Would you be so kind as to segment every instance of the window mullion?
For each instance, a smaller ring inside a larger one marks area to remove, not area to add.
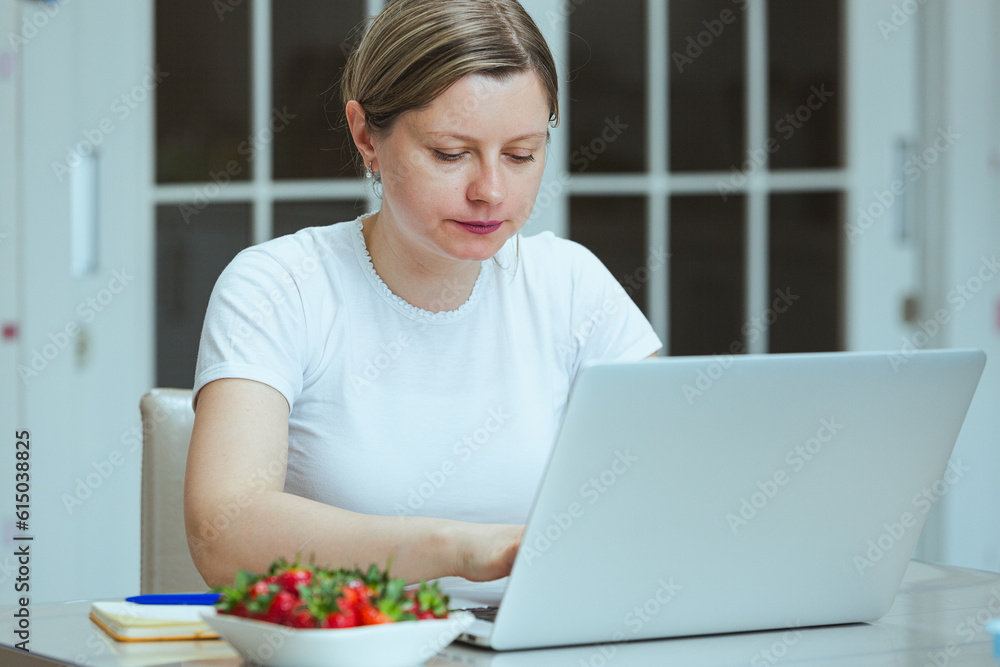
[[[747,89],[746,131],[748,157],[761,165],[749,175],[746,203],[746,235],[745,320],[749,322],[754,315],[767,310],[768,272],[768,225],[767,152],[765,148],[768,136],[767,16],[766,0],[756,0],[748,3],[747,10],[746,63]],[[760,335],[746,342],[749,353],[763,353],[768,351],[768,333],[766,329]]]
[[[272,77],[271,0],[255,0],[251,5],[251,80],[252,96],[251,135],[255,151],[253,169],[254,194],[253,209],[253,229],[252,242],[256,244],[271,238],[273,231],[273,194],[271,189],[273,157],[273,133],[269,125],[271,121],[272,93],[271,81]]]
[[[662,0],[647,0],[647,68],[648,170],[652,176],[650,183],[666,176],[668,167],[668,92],[667,3]],[[651,277],[647,295],[648,313],[651,324],[664,345],[664,353],[669,353],[669,257],[661,261],[668,248],[669,226],[667,195],[651,186],[647,194],[647,244],[646,265]]]

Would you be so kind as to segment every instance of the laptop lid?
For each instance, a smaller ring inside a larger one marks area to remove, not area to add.
[[[490,646],[502,650],[869,621],[881,617],[891,606],[928,511],[967,470],[949,458],[985,364],[985,354],[974,349],[895,353],[832,353],[668,358],[632,363],[596,363],[580,370],[490,636]]]

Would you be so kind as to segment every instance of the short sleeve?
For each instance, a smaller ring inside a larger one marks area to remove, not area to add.
[[[256,248],[250,248],[239,253],[220,275],[209,300],[201,336],[194,381],[192,404],[196,404],[198,392],[205,385],[215,380],[226,378],[249,379],[269,385],[281,393],[288,403],[290,410],[302,389],[307,334],[304,309],[297,285],[287,270],[272,256]]]
[[[565,242],[571,244],[573,295],[571,313],[571,341],[576,353],[571,375],[575,375],[583,362],[600,360],[617,361],[633,361],[645,358],[662,348],[662,343],[646,318],[623,287],[597,257],[588,248],[573,242]]]

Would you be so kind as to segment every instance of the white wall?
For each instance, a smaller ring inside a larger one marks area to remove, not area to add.
[[[24,373],[14,375],[23,408],[16,415],[16,428],[31,430],[31,518],[29,533],[34,535],[31,563],[31,599],[35,602],[132,594],[139,589],[139,486],[142,452],[128,438],[139,423],[138,400],[152,382],[152,281],[151,210],[147,188],[152,181],[151,127],[153,96],[142,88],[152,60],[152,1],[107,0],[97,3],[67,1],[57,4],[16,2],[32,25],[20,46],[23,78],[20,137],[24,143],[18,166],[21,192],[19,291],[22,329],[17,359]],[[98,144],[99,261],[92,275],[73,277],[70,272],[70,184],[76,159],[68,159],[72,148],[85,141]],[[12,531],[12,501],[0,505],[5,534]],[[0,602],[12,601],[13,587],[0,586]],[[0,479],[7,480],[14,461],[4,459]],[[10,451],[10,433],[3,432],[4,451]]]
[[[18,98],[20,82],[19,52],[5,38],[0,44],[0,325],[17,323],[20,316],[18,300],[18,237],[17,216],[19,188],[17,129]],[[16,376],[13,372],[17,362],[18,346],[16,340],[0,340],[0,439],[0,449],[13,452],[15,433],[22,425]],[[14,550],[12,540],[4,539],[4,553],[0,555],[0,590],[12,597],[17,563],[11,554]],[[17,30],[19,14],[17,0],[0,0],[0,35],[7,35]],[[14,481],[11,468],[5,468],[0,475],[0,497],[14,499]],[[0,516],[4,527],[13,522],[12,507],[3,507]],[[0,592],[0,602],[5,598]]]
[[[1000,61],[1000,3],[995,0],[967,0],[944,3],[944,121],[963,137],[946,156],[943,215],[944,307],[952,314],[944,339],[948,347],[977,347],[987,351],[987,366],[952,457],[971,469],[943,498],[944,540],[940,560],[951,564],[1000,571],[1000,521],[996,520],[1000,502],[1000,271],[997,267],[989,268],[983,260],[1000,260]],[[965,285],[964,296],[957,288]]]

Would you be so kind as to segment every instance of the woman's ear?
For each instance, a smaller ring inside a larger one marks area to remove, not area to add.
[[[357,101],[353,100],[348,102],[345,110],[348,124],[353,140],[361,155],[366,166],[371,162],[376,159],[373,138],[366,123],[364,109]]]

